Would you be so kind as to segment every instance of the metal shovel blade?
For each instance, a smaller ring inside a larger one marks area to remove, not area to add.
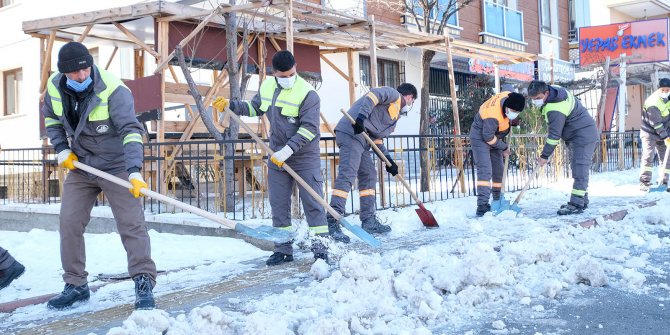
[[[424,207],[423,203],[418,203],[419,208],[415,210],[424,226],[427,228],[438,228],[439,226],[437,222],[432,213]]]
[[[381,242],[374,238],[374,237],[359,226],[354,225],[350,223],[342,216],[338,222],[344,227],[362,240],[369,245],[376,248],[380,246]]]
[[[668,190],[668,186],[664,184],[659,184],[658,186],[654,187],[650,187],[648,192],[652,193],[659,192],[665,192]]]
[[[517,213],[521,212],[521,208],[516,204],[512,203],[508,200],[501,196],[501,199],[492,202],[491,206],[491,210],[493,213],[493,215],[497,215],[505,211],[511,210]]]
[[[239,223],[235,225],[235,230],[241,234],[258,239],[266,240],[271,241],[277,243],[284,243],[293,240],[295,236],[295,232],[287,230],[275,228],[270,226],[265,226],[265,225],[254,228]]]

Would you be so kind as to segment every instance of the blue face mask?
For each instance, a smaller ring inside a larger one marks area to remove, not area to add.
[[[92,82],[92,79],[90,75],[87,79],[80,83],[74,80],[67,78],[67,83],[66,83],[69,88],[76,92],[82,92],[88,88]]]

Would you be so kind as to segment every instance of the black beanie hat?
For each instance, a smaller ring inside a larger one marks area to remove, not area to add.
[[[278,52],[273,56],[272,60],[272,64],[275,71],[279,71],[284,72],[289,70],[294,67],[296,63],[294,57],[290,51],[283,50]]]
[[[665,87],[670,88],[670,79],[666,78],[663,78],[659,80],[659,88]]]
[[[519,112],[523,110],[525,106],[525,97],[521,94],[514,92],[513,92],[509,94],[504,103],[503,106]]]
[[[88,50],[84,45],[78,42],[69,42],[62,47],[59,52],[57,66],[60,73],[68,73],[73,72],[93,66],[93,59]]]

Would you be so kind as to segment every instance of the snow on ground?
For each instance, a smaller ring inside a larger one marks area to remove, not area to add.
[[[517,217],[511,212],[474,219],[474,197],[425,204],[441,224],[439,229],[424,230],[412,207],[379,212],[379,217],[393,227],[380,250],[369,251],[338,245],[333,256],[338,262],[330,271],[324,262],[316,262],[310,271],[313,280],[302,286],[253,300],[241,300],[235,312],[207,304],[184,313],[170,314],[163,310],[133,312],[121,327],[111,329],[107,334],[400,334],[474,333],[482,324],[496,334],[512,334],[519,331],[507,328],[503,315],[515,314],[533,318],[548,317],[555,302],[576,297],[590,286],[607,286],[635,292],[650,290],[645,274],[662,271],[649,262],[650,253],[670,248],[670,238],[658,235],[670,231],[670,222],[665,211],[670,205],[670,195],[663,193],[645,195],[637,189],[637,170],[593,175],[589,194],[591,201],[587,213],[574,217],[556,217],[555,212],[569,197],[571,182],[562,181],[540,189],[528,191],[521,203],[524,212]],[[159,277],[156,294],[217,281],[225,275],[247,269],[242,262],[269,254],[241,242],[228,239],[152,233],[152,249],[160,269],[172,269],[192,265],[211,264]],[[2,292],[1,302],[60,290],[57,234],[50,232],[32,231],[28,233],[2,232],[0,243],[27,265],[29,271],[13,285]],[[116,235],[87,235],[89,273],[123,271],[126,264],[123,250]],[[92,301],[66,313],[77,313],[104,308],[114,304],[133,302],[132,282],[107,285],[92,296]],[[36,321],[57,315],[42,305],[19,309],[2,322]],[[618,210],[628,207],[630,214],[618,223],[598,219],[600,225],[592,229],[576,228],[572,224]],[[657,200],[656,206],[640,209],[635,205]],[[669,283],[659,283],[658,287],[667,288]],[[38,283],[49,287],[37,290]],[[511,200],[517,194],[506,194]]]

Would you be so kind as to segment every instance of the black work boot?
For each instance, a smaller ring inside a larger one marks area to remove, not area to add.
[[[479,205],[477,206],[476,215],[477,217],[481,217],[485,215],[486,213],[491,211],[491,207],[490,204],[486,203],[488,204]]]
[[[362,221],[362,228],[367,232],[371,234],[378,234],[390,232],[392,230],[390,226],[382,224],[376,217],[371,217]]]
[[[569,206],[569,202],[568,204],[565,204],[561,205],[560,209],[564,209],[568,207]],[[582,210],[586,210],[588,207],[588,203],[585,203],[582,207],[581,205]]]
[[[278,252],[274,252],[266,261],[266,265],[271,266],[279,265],[280,264],[293,261],[293,257],[294,256],[285,254]]]
[[[135,288],[136,298],[134,306],[135,310],[149,310],[155,308],[155,302],[154,297],[152,292],[154,285],[149,274],[139,274],[132,278],[135,283]]]
[[[644,192],[648,192],[651,186],[651,183],[649,182],[641,181],[640,184],[640,190]]]
[[[569,201],[567,205],[562,205],[561,207],[557,212],[558,215],[566,215],[581,214],[585,208],[584,207],[574,203],[570,202]]]
[[[12,281],[18,278],[25,272],[25,268],[22,264],[15,260],[10,266],[10,267],[4,270],[0,270],[0,289],[7,287]]]
[[[87,301],[90,297],[90,292],[88,284],[77,286],[70,284],[66,284],[61,294],[50,299],[47,304],[47,308],[59,310],[70,308],[75,302],[83,301]]]
[[[344,234],[341,229],[340,224],[335,218],[329,215],[327,217],[328,228],[330,237],[336,241],[345,243],[349,243],[350,241],[350,237]]]

